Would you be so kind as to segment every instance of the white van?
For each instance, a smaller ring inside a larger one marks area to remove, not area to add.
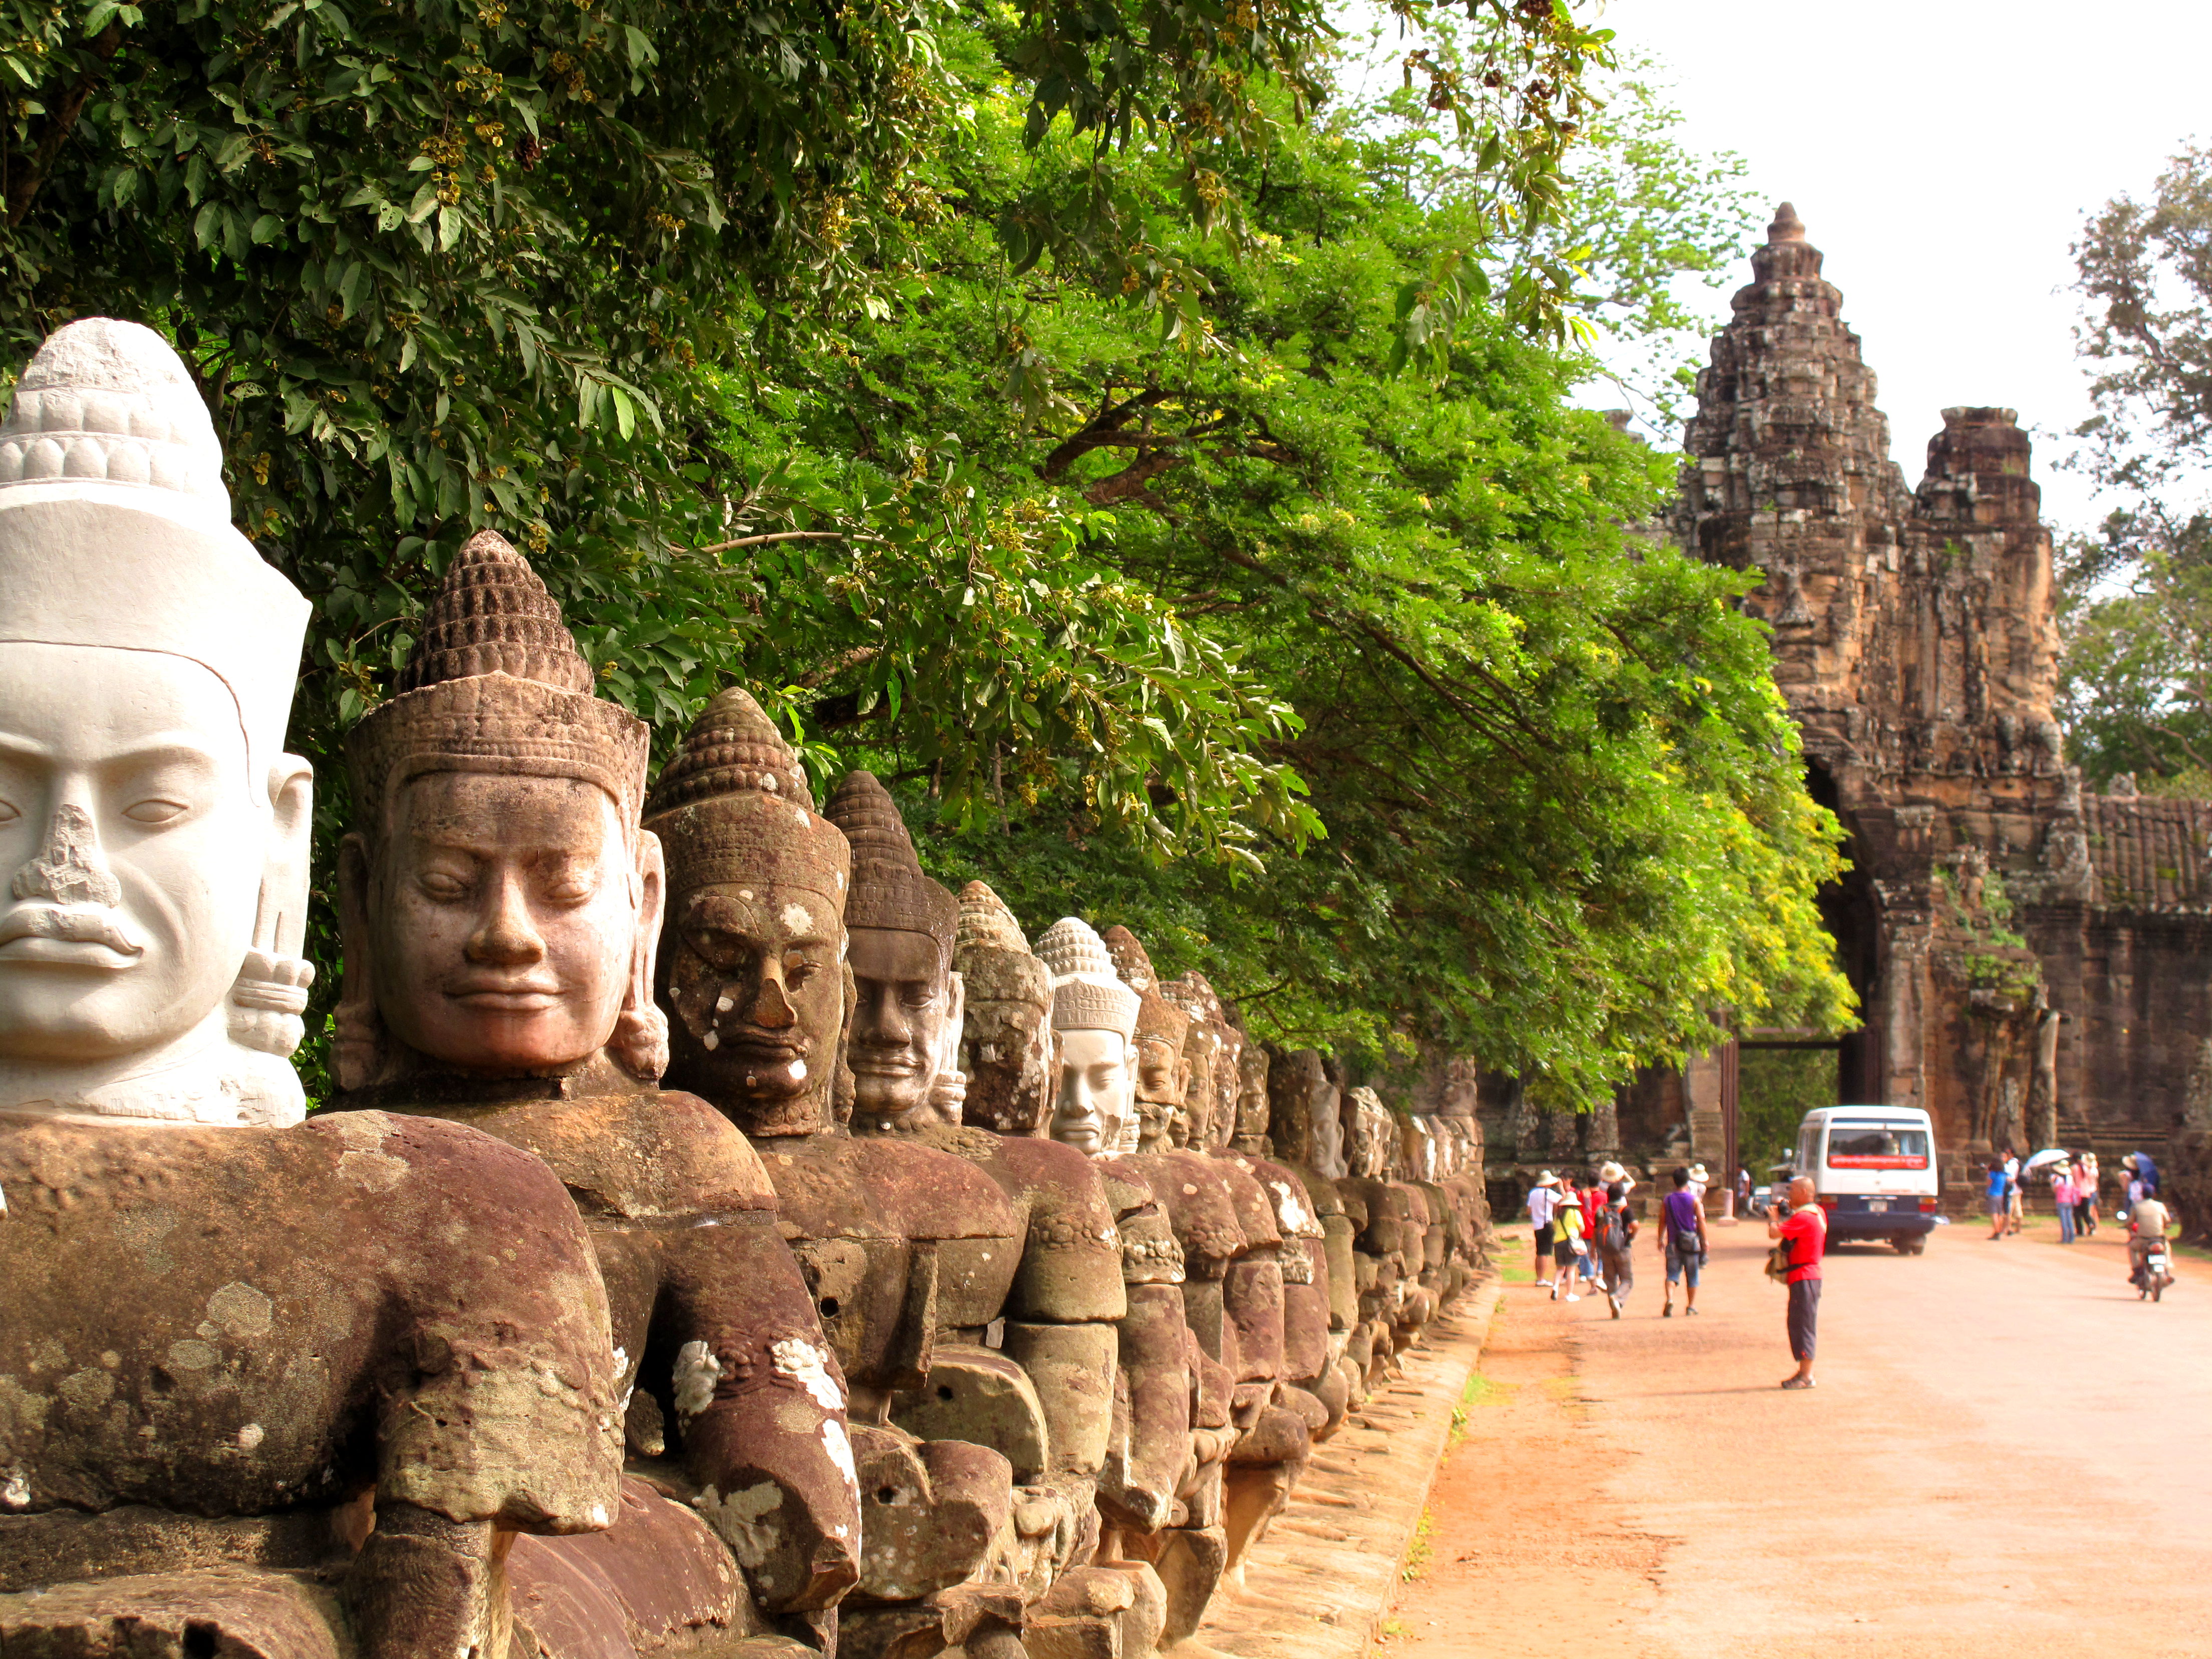
[[[1829,1237],[1837,1243],[1887,1238],[1902,1254],[1920,1254],[1936,1224],[1940,1190],[1932,1122],[1927,1111],[1898,1107],[1845,1105],[1810,1110],[1801,1123],[1792,1165],[1795,1174],[1810,1176],[1828,1223]]]

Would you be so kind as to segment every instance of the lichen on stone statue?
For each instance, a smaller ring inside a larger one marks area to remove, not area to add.
[[[744,1136],[700,1097],[654,1086],[669,1057],[668,1025],[653,995],[664,907],[662,842],[641,823],[649,736],[641,720],[601,698],[551,596],[525,559],[492,532],[468,542],[447,571],[395,696],[364,718],[348,739],[358,819],[343,849],[340,885],[349,968],[340,1013],[342,1106],[451,1119],[540,1156],[557,1172],[586,1218],[609,1295],[629,1443],[654,1478],[626,1482],[619,1524],[586,1553],[556,1543],[519,1545],[513,1563],[521,1623],[555,1659],[598,1651],[613,1636],[581,1627],[564,1586],[580,1579],[641,1630],[667,1617],[676,1579],[696,1589],[671,1638],[690,1630],[752,1636],[775,1626],[811,1640],[857,1573],[859,1498],[842,1389],[811,1294],[777,1229],[774,1189]],[[817,1368],[781,1362],[798,1352],[823,1356]]]
[[[612,1520],[619,1449],[605,1300],[574,1206],[538,1161],[467,1129],[363,1113],[300,1121],[304,1096],[288,1064],[310,975],[302,958],[311,774],[283,744],[308,605],[228,524],[219,445],[185,368],[160,336],[136,325],[93,319],[59,331],[24,373],[0,441],[0,859],[11,871],[0,935],[0,1393],[18,1401],[0,1430],[0,1650],[106,1652],[147,1643],[299,1659],[504,1652],[503,1534],[591,1531]]]

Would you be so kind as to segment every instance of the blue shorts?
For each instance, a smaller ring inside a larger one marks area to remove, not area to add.
[[[1696,1289],[1699,1284],[1703,1257],[1703,1252],[1680,1253],[1670,1244],[1666,1253],[1666,1274],[1668,1283],[1686,1282],[1688,1288]]]

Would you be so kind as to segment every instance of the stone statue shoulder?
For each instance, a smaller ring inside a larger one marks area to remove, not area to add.
[[[1249,1248],[1223,1164],[1204,1155],[1180,1149],[1133,1156],[1129,1160],[1147,1174],[1155,1194],[1166,1205],[1176,1236],[1184,1252],[1187,1269],[1193,1277],[1218,1277],[1229,1261]]]
[[[512,1098],[486,1102],[486,1085],[474,1083],[471,1097],[441,1101],[434,1092],[401,1084],[345,1097],[340,1103],[349,1109],[369,1105],[467,1125],[536,1155],[556,1170],[586,1217],[651,1220],[751,1212],[771,1218],[776,1207],[775,1192],[758,1157],[741,1131],[701,1098],[684,1092],[627,1087],[581,1095],[554,1094],[541,1083],[511,1085]]]
[[[1097,1160],[1095,1164],[1103,1182],[1120,1237],[1124,1285],[1180,1284],[1186,1277],[1184,1256],[1166,1206],[1154,1193],[1150,1178],[1134,1161],[1127,1157]]]
[[[1248,1154],[1226,1154],[1256,1181],[1272,1204],[1279,1230],[1285,1241],[1322,1237],[1319,1216],[1299,1174],[1285,1165],[1266,1158]]]
[[[1027,1215],[1026,1248],[1009,1311],[1021,1316],[1060,1321],[1121,1318],[1125,1310],[1115,1212],[1097,1164],[1075,1149],[1042,1138],[1004,1136],[970,1127],[945,1127],[923,1132],[922,1141],[967,1159],[990,1176]]]
[[[1334,1181],[1316,1170],[1304,1165],[1278,1164],[1275,1167],[1285,1170],[1301,1184],[1311,1209],[1317,1218],[1344,1214],[1344,1201]]]
[[[775,1191],[786,1235],[810,1238],[883,1238],[893,1240],[1002,1239],[1016,1243],[1024,1236],[1024,1217],[994,1180],[970,1161],[927,1145],[915,1137],[852,1137],[828,1133],[770,1142],[761,1150],[761,1161]]]
[[[1210,1154],[1210,1160],[1220,1169],[1237,1210],[1238,1223],[1246,1237],[1248,1249],[1273,1250],[1280,1247],[1282,1237],[1273,1196],[1266,1191],[1246,1160],[1236,1154]]]
[[[605,1296],[577,1210],[544,1163],[500,1140],[453,1123],[349,1111],[281,1129],[82,1124],[0,1116],[0,1388],[18,1391],[16,1409],[0,1418],[0,1509],[100,1510],[132,1504],[241,1516],[350,1498],[367,1489],[459,1519],[495,1518],[525,1531],[573,1531],[605,1525],[615,1503],[621,1452]]]

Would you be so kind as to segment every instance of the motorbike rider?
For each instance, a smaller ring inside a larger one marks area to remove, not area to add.
[[[2166,1251],[2169,1216],[2166,1206],[2157,1197],[2147,1195],[2135,1201],[2130,1213],[2130,1284],[2142,1285],[2148,1277],[2148,1259],[2152,1254]]]

